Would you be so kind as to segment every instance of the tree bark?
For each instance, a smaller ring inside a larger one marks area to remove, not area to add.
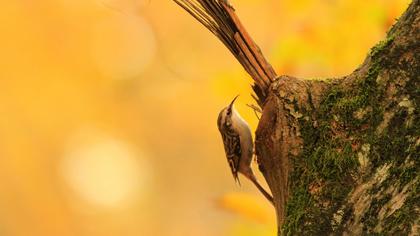
[[[362,65],[351,74],[342,78],[328,79],[320,81],[299,79],[288,76],[281,76],[270,85],[263,106],[263,113],[256,132],[256,150],[259,166],[273,194],[277,217],[279,234],[290,235],[419,235],[419,209],[420,124],[419,114],[420,96],[420,0],[414,0],[403,15],[387,34],[387,38],[373,48]]]
[[[420,192],[420,120],[419,116],[420,94],[420,0],[414,0],[403,15],[387,34],[387,38],[373,47],[363,64],[348,76],[322,80],[307,80],[286,76],[277,76],[239,20],[233,7],[226,0],[173,0],[219,38],[243,66],[254,80],[253,88],[256,95],[256,100],[263,110],[256,133],[255,145],[258,165],[272,191],[278,224],[278,235],[419,235]]]

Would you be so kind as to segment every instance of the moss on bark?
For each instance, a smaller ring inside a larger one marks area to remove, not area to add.
[[[289,177],[289,196],[286,207],[286,216],[282,231],[284,235],[362,234],[367,235],[406,235],[417,230],[419,218],[419,207],[420,127],[419,109],[420,87],[419,43],[414,41],[420,37],[408,37],[410,29],[403,30],[393,29],[389,32],[387,39],[377,44],[371,51],[364,65],[347,78],[329,81],[329,85],[321,100],[320,106],[315,109],[303,107],[298,111],[304,115],[299,120],[301,136],[303,140],[302,151],[297,157],[291,157],[291,169]],[[412,6],[417,16],[410,19],[415,26],[418,22],[418,6]]]

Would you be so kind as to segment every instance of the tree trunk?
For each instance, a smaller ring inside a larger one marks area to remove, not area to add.
[[[239,20],[233,7],[226,0],[174,0],[219,38],[239,61],[254,80],[255,97],[263,112],[256,133],[255,147],[259,166],[272,192],[278,221],[278,235],[419,235],[420,195],[420,178],[419,174],[420,158],[420,120],[419,116],[420,96],[420,0],[414,0],[403,15],[388,33],[387,38],[373,48],[362,65],[351,74],[342,78],[319,80],[305,80],[287,76],[277,76]]]
[[[256,132],[256,150],[259,166],[272,192],[277,215],[279,235],[370,235],[374,234],[389,235],[419,235],[420,187],[419,167],[420,163],[420,121],[419,116],[420,94],[420,0],[414,0],[403,15],[388,33],[387,38],[373,48],[362,65],[351,74],[342,78],[321,80],[303,80],[283,75],[270,84],[263,107],[263,113]]]

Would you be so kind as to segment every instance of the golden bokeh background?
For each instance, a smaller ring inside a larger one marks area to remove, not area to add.
[[[206,235],[274,235],[275,227],[274,211],[250,183],[244,180],[241,187],[235,185],[226,161],[216,124],[218,112],[237,94],[241,95],[236,106],[255,130],[258,121],[251,109],[245,105],[252,103],[250,86],[251,80],[225,48],[214,37],[170,0],[2,0],[0,12],[0,236],[71,236],[169,235],[173,236]],[[240,0],[232,2],[243,22],[279,73],[309,78],[333,77],[348,74],[362,62],[370,47],[384,37],[386,31],[407,6],[410,0]]]

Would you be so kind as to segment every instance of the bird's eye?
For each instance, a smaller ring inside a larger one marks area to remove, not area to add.
[[[227,115],[230,115],[231,114],[231,110],[227,110]]]

